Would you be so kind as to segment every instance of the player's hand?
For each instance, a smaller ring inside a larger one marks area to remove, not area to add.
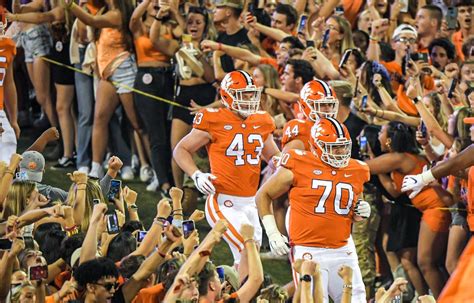
[[[269,243],[272,253],[276,255],[281,256],[285,255],[289,253],[289,246],[287,237],[281,234],[277,227],[275,219],[273,215],[266,215],[262,217],[262,222],[266,231],[267,235],[269,239]]]
[[[404,177],[401,190],[403,192],[412,191],[409,196],[410,199],[414,198],[426,185],[428,185],[429,184],[425,183],[420,173],[417,175],[408,175]]]
[[[215,188],[213,184],[212,185],[212,180],[215,180],[217,177],[209,173],[204,173],[198,170],[191,176],[193,180],[197,189],[202,193],[206,195],[216,194],[215,193]]]
[[[371,213],[371,209],[370,204],[366,201],[362,200],[358,200],[355,207],[355,214],[365,219],[369,218]]]

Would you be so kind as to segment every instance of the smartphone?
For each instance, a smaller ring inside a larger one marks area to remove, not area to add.
[[[107,195],[108,201],[112,202],[115,200],[113,199],[118,199],[121,187],[121,182],[120,180],[112,179],[110,184],[110,188],[108,193]]]
[[[306,22],[307,24],[308,16],[304,14],[302,15],[301,15],[298,26],[298,33],[305,33],[306,31]]]
[[[182,222],[183,235],[185,239],[187,239],[195,229],[195,222],[192,220],[186,220]]]
[[[362,97],[361,106],[362,109],[365,109],[367,105],[368,96],[366,95]]]
[[[411,56],[410,48],[408,46],[407,48],[405,58],[404,67],[404,71],[403,71],[406,76],[406,71],[408,70],[410,62]]]
[[[361,136],[359,139],[360,150],[360,154],[363,155],[367,154],[367,138],[365,136]]]
[[[141,243],[145,237],[147,233],[147,231],[138,231],[136,235],[136,239],[138,243]]]
[[[413,62],[423,61],[424,63],[428,63],[428,54],[426,53],[414,53],[410,55],[411,60],[415,61]]]
[[[335,14],[338,15],[343,15],[344,13],[344,8],[341,4],[341,6],[337,6],[335,9]]]
[[[306,40],[306,46],[309,47],[315,47],[315,44],[313,40]]]
[[[0,239],[0,251],[9,250],[11,249],[12,245],[12,241],[11,241],[8,239]]]
[[[453,78],[450,86],[448,92],[448,98],[453,98],[453,94],[455,90],[457,83],[457,79],[455,78]]]
[[[354,92],[353,94],[355,99],[356,96],[357,98],[358,93],[359,79],[357,76],[356,81]]]
[[[399,2],[402,6],[400,10],[400,12],[405,13],[407,13],[409,10],[409,0],[399,0]]]
[[[31,281],[37,281],[44,280],[48,278],[48,269],[47,265],[40,265],[36,266],[30,266],[28,269],[28,279]]]
[[[93,199],[93,205],[96,205],[100,203],[100,199]]]
[[[222,266],[218,266],[217,268],[216,266],[216,270],[218,274],[220,282],[223,283],[225,282],[225,275],[224,268]]]
[[[329,38],[330,29],[326,29],[323,36],[322,43],[322,49],[327,48],[327,45]]]
[[[427,136],[427,129],[425,123],[422,121],[420,125],[420,131],[422,134],[423,138],[426,138]]]
[[[457,7],[448,7],[447,13],[445,19],[446,17],[446,21],[448,30],[455,30],[457,27],[457,23],[458,11]]]
[[[110,234],[114,234],[119,232],[119,227],[117,214],[113,213],[113,214],[106,215],[107,221],[107,232]]]
[[[344,53],[339,64],[339,68],[342,68],[346,63],[350,56],[352,52],[352,49],[347,49]]]

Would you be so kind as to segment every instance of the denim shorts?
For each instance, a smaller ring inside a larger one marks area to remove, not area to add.
[[[452,218],[451,226],[461,226],[465,228],[467,228],[468,224],[467,223],[467,218],[466,206],[464,203],[460,202],[452,206],[452,208],[459,208],[456,210],[451,210],[451,214]]]
[[[129,93],[133,91],[129,88],[133,88],[137,72],[137,67],[135,58],[132,54],[120,64],[115,70],[108,80],[112,82],[113,80],[115,86],[118,94]],[[118,84],[120,84],[126,85],[124,86]]]
[[[26,63],[30,63],[33,62],[34,58],[41,57],[49,55],[52,45],[52,39],[51,34],[47,25],[41,24],[21,33],[21,44],[24,48],[25,60]]]

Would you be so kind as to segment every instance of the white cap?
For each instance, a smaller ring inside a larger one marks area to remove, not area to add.
[[[392,38],[393,39],[394,39],[398,36],[403,33],[409,33],[415,35],[415,39],[416,37],[417,39],[418,35],[416,28],[408,24],[402,24],[398,26],[393,33]]]

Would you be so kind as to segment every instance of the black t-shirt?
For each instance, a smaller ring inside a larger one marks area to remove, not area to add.
[[[239,31],[234,34],[229,35],[224,32],[219,34],[216,41],[220,43],[232,46],[237,46],[240,44],[250,44],[250,41],[247,36],[247,30],[242,27]],[[223,55],[221,58],[221,66],[225,72],[230,72],[235,70],[233,62],[231,57],[227,55]]]
[[[347,118],[344,122],[344,124],[347,128],[349,132],[352,142],[351,158],[358,159],[360,159],[360,147],[357,138],[367,123],[361,119],[351,112],[350,112],[348,117]]]

